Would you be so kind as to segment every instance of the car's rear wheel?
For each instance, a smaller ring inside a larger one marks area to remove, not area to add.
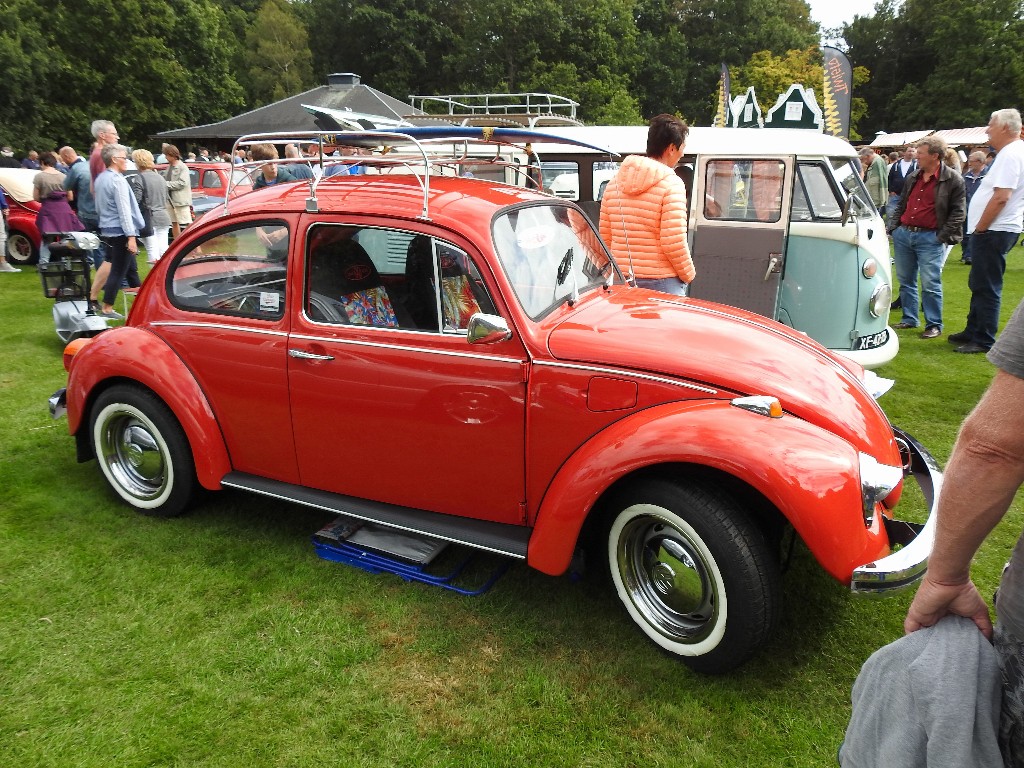
[[[24,266],[34,264],[38,259],[38,252],[28,235],[16,230],[11,230],[8,234],[6,244],[5,257],[8,262],[18,266]]]
[[[121,498],[144,514],[171,518],[184,512],[191,502],[198,486],[192,453],[187,438],[178,422],[166,405],[148,391],[132,386],[114,386],[100,395],[92,410],[91,433],[95,455],[106,480]]]
[[[698,486],[686,486],[663,480],[652,480],[623,489],[611,502],[607,528],[606,559],[617,595],[638,627],[659,646],[698,672],[713,674],[729,671],[745,662],[770,635],[777,620],[781,603],[781,582],[778,563],[760,530],[733,500]]]

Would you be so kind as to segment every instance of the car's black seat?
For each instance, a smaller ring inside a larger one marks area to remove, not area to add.
[[[410,241],[407,251],[405,267],[406,287],[405,305],[417,329],[438,330],[437,301],[434,289],[433,254],[430,237],[418,234]]]
[[[349,322],[353,324],[383,327],[398,327],[396,316],[387,292],[382,283],[378,270],[364,249],[351,236],[319,244],[311,254],[309,279],[311,292],[321,294],[339,302]]]

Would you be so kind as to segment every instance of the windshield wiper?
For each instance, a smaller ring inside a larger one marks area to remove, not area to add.
[[[556,273],[556,287],[561,286],[571,274],[572,280],[572,292],[569,298],[569,302],[570,306],[579,300],[579,295],[578,286],[575,273],[572,268],[573,264],[573,248],[570,247],[559,263]]]

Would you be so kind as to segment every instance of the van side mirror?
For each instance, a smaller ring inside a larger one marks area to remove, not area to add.
[[[842,212],[841,225],[845,226],[847,222],[851,219],[855,210],[864,210],[864,204],[856,193],[850,193],[843,206]]]
[[[841,220],[841,226],[845,226],[850,219],[853,209],[855,197],[855,194],[850,194],[847,198],[843,206]]]

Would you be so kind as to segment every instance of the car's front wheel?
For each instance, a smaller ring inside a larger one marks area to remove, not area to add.
[[[5,251],[5,257],[8,262],[18,266],[25,266],[33,264],[38,260],[38,253],[29,236],[17,230],[13,230],[8,233]]]
[[[733,500],[699,486],[680,485],[667,480],[652,480],[626,488],[612,500],[607,531],[607,562],[616,592],[634,622],[653,641],[696,671],[712,674],[722,673],[742,665],[770,635],[779,616],[781,585],[778,563],[760,530]]]
[[[121,498],[144,514],[171,518],[185,511],[192,500],[198,485],[190,446],[182,428],[167,406],[151,393],[138,387],[122,385],[111,388],[100,395],[92,410],[91,433],[95,456],[108,483]]]

